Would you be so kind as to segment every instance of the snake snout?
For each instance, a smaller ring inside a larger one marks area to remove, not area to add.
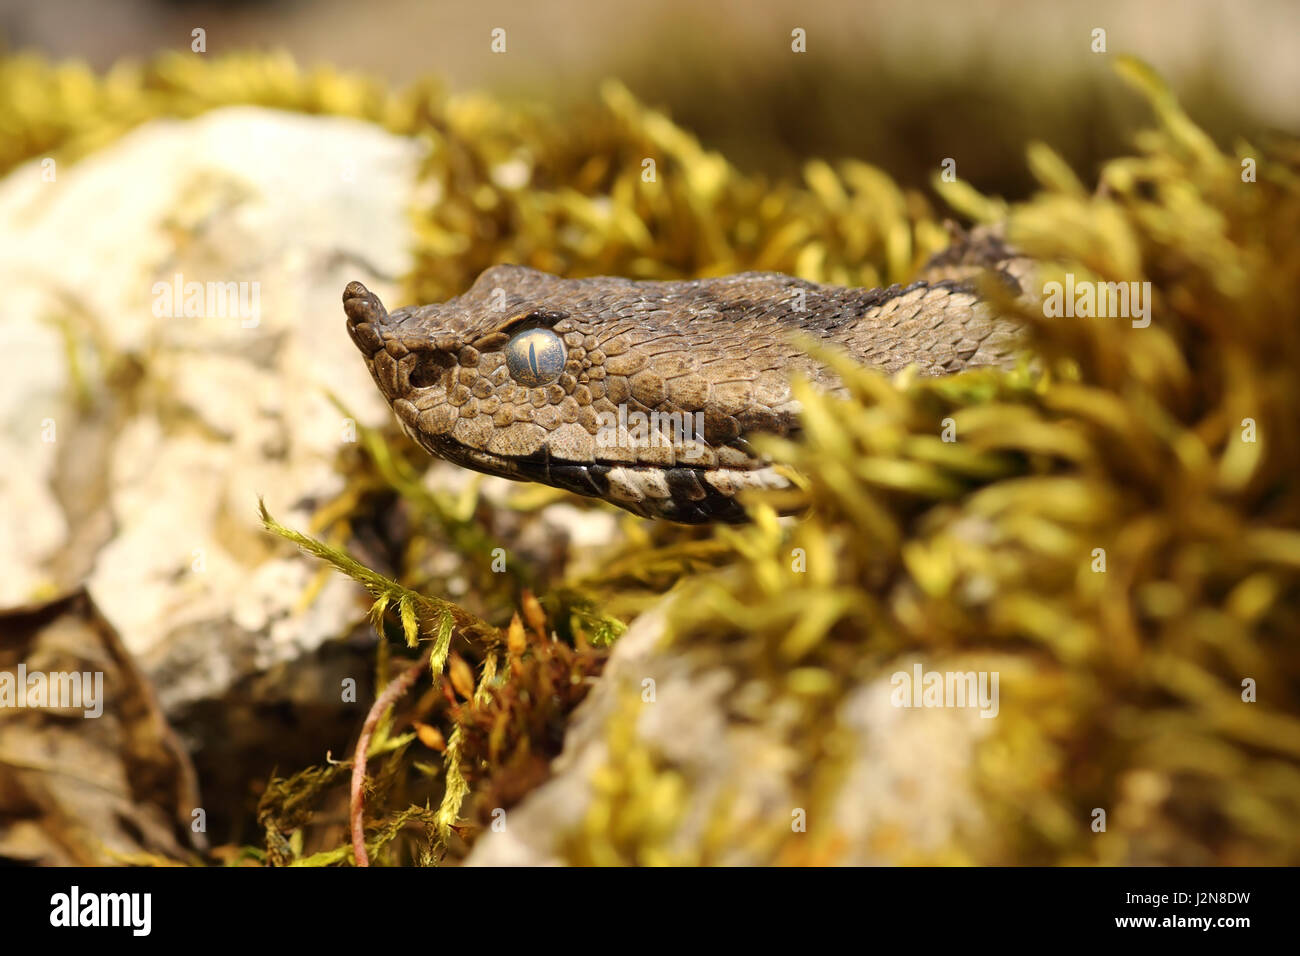
[[[378,297],[360,282],[352,281],[345,288],[343,295],[343,305],[350,324],[373,323],[383,323],[388,314],[386,309]]]
[[[376,327],[384,324],[388,317],[387,311],[380,299],[360,282],[352,281],[345,288],[343,295],[343,303],[349,335],[360,350],[370,356],[382,346],[382,340]]]

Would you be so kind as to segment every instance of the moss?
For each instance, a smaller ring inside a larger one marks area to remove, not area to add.
[[[1151,281],[1154,319],[1147,329],[1117,319],[1050,319],[1037,309],[1005,302],[1028,326],[1041,370],[966,374],[944,381],[885,378],[840,360],[851,395],[835,399],[801,388],[806,430],[797,442],[768,441],[767,449],[805,474],[812,518],[783,530],[760,501],[754,526],[734,534],[743,561],[685,583],[672,629],[676,652],[768,682],[777,704],[797,709],[792,747],[808,761],[790,774],[807,806],[835,790],[841,765],[818,759],[838,730],[833,714],[851,689],[883,674],[899,654],[961,655],[987,664],[1011,653],[1027,667],[1003,669],[1002,713],[976,764],[978,792],[994,827],[934,854],[895,846],[892,859],[997,863],[1297,863],[1300,854],[1300,546],[1296,432],[1300,395],[1300,262],[1293,240],[1300,222],[1300,183],[1294,161],[1244,142],[1223,154],[1182,114],[1168,92],[1139,64],[1125,60],[1121,72],[1152,102],[1158,126],[1139,135],[1140,154],[1107,164],[1096,193],[1087,193],[1038,145],[1030,156],[1044,191],[1008,211],[1010,240],[1045,264],[1046,278],[1068,270],[1107,281]],[[570,858],[581,862],[612,837],[595,810]],[[789,834],[770,860],[807,857],[802,836]],[[1102,839],[1089,828],[1093,807],[1110,808],[1109,826]],[[794,673],[818,675],[815,695],[791,686]],[[1242,181],[1246,158],[1257,162],[1258,182]],[[1247,679],[1259,687],[1258,702],[1242,701]],[[672,835],[646,831],[645,840],[671,846]],[[949,419],[958,441],[939,439]]]

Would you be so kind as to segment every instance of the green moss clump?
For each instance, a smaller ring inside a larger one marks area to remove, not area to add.
[[[1141,65],[1125,60],[1121,70],[1153,104],[1159,125],[1139,136],[1140,154],[1107,164],[1096,193],[1088,193],[1039,145],[1030,155],[1044,191],[1007,214],[1010,241],[1044,264],[1043,277],[1151,282],[1153,319],[1144,329],[1122,319],[1047,319],[1040,308],[1004,301],[1027,325],[1041,370],[966,373],[944,381],[883,377],[840,358],[850,396],[836,399],[801,388],[806,430],[798,441],[767,442],[768,450],[806,475],[811,518],[784,530],[760,501],[755,526],[734,533],[743,562],[689,580],[675,605],[671,654],[766,683],[773,708],[793,708],[786,743],[806,761],[791,772],[800,805],[827,812],[842,780],[836,711],[853,689],[890,674],[899,660],[961,658],[964,668],[1001,670],[1001,712],[975,761],[976,790],[990,826],[936,851],[896,844],[883,853],[894,862],[1295,864],[1300,861],[1300,580],[1300,322],[1300,177],[1293,158],[1243,142],[1226,155],[1186,119],[1164,87]],[[776,819],[769,860],[834,862],[845,841],[831,826],[798,835]],[[641,835],[617,834],[647,859],[674,836],[650,816]],[[588,827],[570,848],[575,862],[610,844],[611,833]],[[1090,829],[1096,807],[1109,810],[1105,834]]]

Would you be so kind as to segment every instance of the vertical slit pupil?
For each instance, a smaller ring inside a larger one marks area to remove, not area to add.
[[[515,381],[528,387],[544,386],[557,380],[563,369],[565,358],[564,346],[558,336],[546,329],[534,328],[520,333],[510,340],[505,350],[508,369]]]

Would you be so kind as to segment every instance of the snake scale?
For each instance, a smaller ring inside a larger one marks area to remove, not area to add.
[[[638,515],[689,523],[744,520],[736,495],[745,489],[783,486],[787,481],[747,441],[756,432],[792,435],[799,427],[799,407],[789,388],[792,373],[803,374],[822,390],[840,389],[836,374],[791,342],[793,331],[836,345],[888,374],[915,364],[922,374],[941,375],[979,366],[1006,366],[1018,342],[1016,326],[995,316],[971,280],[979,271],[992,271],[1019,292],[1028,267],[991,228],[955,233],[951,247],[932,258],[912,285],[862,290],[810,283],[783,274],[754,272],[690,281],[639,281],[608,277],[564,279],[521,266],[498,265],[485,270],[467,292],[444,303],[389,311],[359,282],[348,283],[343,295],[348,331],[403,429],[428,452],[468,468],[516,480],[539,482],[608,501]]]

